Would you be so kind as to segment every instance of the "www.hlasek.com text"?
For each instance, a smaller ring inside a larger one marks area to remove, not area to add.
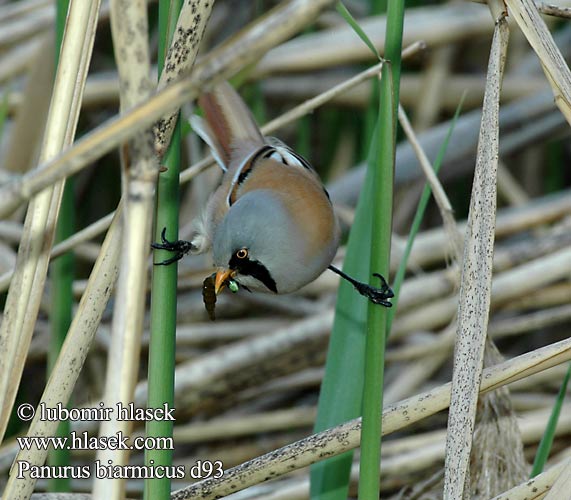
[[[174,442],[172,437],[137,436],[131,439],[121,431],[109,436],[90,436],[86,430],[80,433],[72,430],[69,436],[21,436],[16,438],[19,448],[25,450],[30,450],[34,449],[43,450],[53,449],[58,450],[174,450]]]

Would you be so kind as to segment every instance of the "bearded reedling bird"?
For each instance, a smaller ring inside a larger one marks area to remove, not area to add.
[[[202,216],[195,224],[195,233],[191,241],[168,241],[163,230],[161,243],[154,243],[152,247],[176,252],[175,256],[157,264],[169,264],[181,258],[186,253],[202,253],[211,249],[217,271],[214,277],[214,290],[217,295],[227,284],[234,290],[237,283],[248,290],[278,293],[294,292],[315,279],[328,268],[350,282],[359,292],[375,303],[391,307],[389,300],[394,295],[382,276],[375,274],[381,280],[382,288],[376,288],[356,280],[331,265],[339,244],[340,230],[330,199],[318,176],[306,160],[275,138],[263,136],[248,108],[234,89],[226,82],[198,99],[206,119],[193,116],[190,121],[193,128],[211,148],[214,157],[224,172],[221,184],[211,197]]]

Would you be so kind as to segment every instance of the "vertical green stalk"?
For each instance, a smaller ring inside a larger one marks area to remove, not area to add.
[[[560,388],[544,433],[537,450],[530,476],[532,478],[543,472],[546,463],[550,453],[554,439],[561,410],[567,390],[568,383],[571,376],[571,364],[569,364],[568,369],[560,387]]]
[[[379,116],[373,147],[378,153],[373,159],[376,164],[368,166],[373,172],[373,189],[377,199],[372,205],[372,244],[370,261],[371,269],[388,277],[392,220],[392,198],[396,141],[397,107],[398,109],[404,10],[404,0],[392,0],[388,2],[385,58],[388,62],[383,66],[381,83]],[[385,344],[388,310],[369,302],[367,313],[367,333],[365,355],[365,375],[363,399],[363,416],[361,440],[361,457],[359,487],[359,499],[364,500],[378,499],[380,486],[380,448]]]
[[[356,417],[362,413],[364,370],[355,370],[354,366],[366,357],[367,327],[365,320],[368,307],[366,299],[357,294],[349,284],[340,282],[335,319],[329,345],[324,377],[321,387],[315,428],[316,432]],[[360,280],[372,272],[383,272],[388,278],[388,247],[390,243],[390,234],[392,206],[392,175],[394,152],[396,108],[394,104],[386,107],[391,118],[389,126],[391,142],[389,149],[390,163],[389,181],[381,185],[388,193],[387,197],[374,185],[379,155],[379,125],[375,130],[369,151],[368,168],[350,234],[343,270]],[[350,471],[352,462],[352,453],[348,453],[314,464],[311,468],[311,500],[343,500],[347,498]],[[374,46],[340,1],[336,9],[374,54],[380,59]],[[384,238],[387,249],[385,253],[386,266],[370,268],[369,264],[377,265],[377,260],[371,258],[371,253],[378,250],[372,243],[372,239]],[[385,226],[388,230],[388,236],[383,236],[376,228],[373,234],[373,215],[384,214],[386,218]],[[366,498],[378,498],[379,459],[375,461],[374,470],[370,468],[369,473],[377,476],[376,491]],[[400,48],[396,49],[393,45],[391,54],[398,51],[394,64],[397,68],[393,76],[397,82],[400,74]],[[378,403],[378,420],[380,426],[381,402]],[[383,204],[375,210],[370,207],[377,205],[377,199]],[[384,341],[384,333],[377,330],[376,334]],[[391,90],[390,96],[398,103],[398,95],[394,95]],[[383,117],[379,115],[378,120],[382,124]],[[390,89],[399,86],[391,83]],[[380,447],[378,438],[375,447]],[[368,464],[362,462],[362,468]],[[387,312],[380,312],[385,317]],[[381,320],[381,325],[387,324]]]
[[[49,376],[56,361],[70,325],[72,316],[73,299],[72,288],[74,277],[75,260],[73,252],[68,252],[54,261],[51,266],[52,294],[52,299],[50,319],[51,333],[48,351],[48,363],[47,370]],[[55,242],[62,241],[73,234],[75,224],[74,209],[73,179],[69,178],[66,183],[63,193],[55,235]],[[56,9],[56,34],[55,57],[57,66],[59,59],[59,54],[64,32],[69,0],[58,0]],[[48,452],[48,464],[54,466],[64,466],[70,464],[70,451],[62,449],[57,450],[53,449]],[[59,492],[71,491],[71,478],[49,478],[48,483],[48,491]],[[55,434],[59,436],[68,436],[70,431],[69,421],[61,421]]]
[[[151,290],[151,333],[149,349],[148,396],[147,406],[152,409],[167,404],[170,409],[174,406],[174,385],[177,273],[178,265],[174,264],[167,266],[156,266],[153,270]],[[160,241],[160,234],[163,228],[167,228],[166,237],[171,240],[178,239],[180,150],[181,135],[180,130],[180,120],[178,120],[168,149],[160,164],[167,169],[159,175],[157,191],[157,203],[155,241]],[[159,75],[162,70],[165,58],[176,24],[183,0],[160,0],[159,5]],[[170,496],[171,485],[169,477],[145,480],[144,496],[145,500],[167,500]],[[172,464],[172,450],[145,450],[145,465],[150,466],[162,465],[167,467]],[[172,437],[173,425],[171,421],[147,421],[146,436],[159,437]],[[169,258],[168,252],[157,251],[156,260]]]

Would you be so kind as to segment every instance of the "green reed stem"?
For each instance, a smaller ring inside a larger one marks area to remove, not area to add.
[[[174,387],[176,315],[177,275],[178,265],[175,263],[168,266],[154,266],[151,287],[151,332],[149,348],[148,391],[147,407],[152,408],[162,407],[165,403],[169,408],[174,407]],[[166,168],[159,176],[157,191],[157,201],[155,241],[160,241],[160,234],[163,228],[167,228],[166,235],[169,240],[178,240],[179,185],[181,132],[179,119],[175,128],[170,145],[160,164]],[[162,70],[165,58],[176,24],[183,0],[159,0],[159,75]],[[144,500],[166,500],[170,497],[171,483],[168,477],[144,480]],[[145,465],[150,466],[172,466],[172,450],[165,449],[145,450]],[[146,425],[146,435],[154,437],[172,437],[173,425],[171,421],[150,420]],[[155,260],[170,258],[169,251],[155,251]]]
[[[370,155],[369,169],[373,170],[373,190],[375,197],[372,207],[372,245],[370,261],[370,269],[388,277],[390,266],[390,247],[392,227],[392,215],[397,113],[398,109],[404,11],[404,0],[393,0],[388,3],[385,59],[388,61],[383,67],[381,76],[379,112],[376,133],[371,145],[372,151],[376,151],[376,155]],[[365,354],[365,373],[363,397],[363,415],[361,439],[361,457],[358,495],[360,500],[371,500],[379,498],[380,482],[380,456],[385,348],[388,309],[369,302],[367,312],[367,332]]]

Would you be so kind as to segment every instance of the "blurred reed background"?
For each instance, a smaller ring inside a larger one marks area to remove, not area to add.
[[[138,96],[126,97],[127,85],[120,87],[110,20],[121,2],[85,4],[76,53],[63,61],[79,75],[75,87],[54,86],[71,101],[68,113],[47,118],[54,85],[57,40],[61,40],[63,25],[56,29],[56,6],[49,0],[0,1],[0,299],[3,310],[0,343],[0,487],[7,498],[28,498],[32,491],[92,492],[93,478],[50,484],[44,478],[21,485],[7,474],[19,449],[14,439],[30,429],[12,413],[12,404],[65,401],[78,408],[99,402],[114,383],[144,408],[151,386],[163,377],[156,401],[172,390],[175,410],[173,464],[191,468],[199,460],[222,461],[225,469],[240,466],[216,481],[176,493],[172,498],[309,499],[309,464],[359,445],[356,422],[315,440],[308,435],[335,424],[316,425],[319,392],[332,328],[343,339],[343,313],[359,326],[337,346],[345,371],[336,374],[359,394],[350,379],[362,380],[363,362],[351,349],[365,338],[366,304],[336,301],[339,279],[327,272],[300,292],[285,296],[222,293],[216,305],[217,322],[209,322],[201,296],[202,280],[213,271],[209,256],[185,257],[165,285],[151,284],[152,265],[145,248],[159,235],[163,221],[151,237],[154,180],[160,163],[139,151],[146,166],[122,170],[121,161],[140,165],[124,154],[157,120],[182,106],[179,136],[180,204],[176,186],[161,196],[175,203],[165,221],[180,221],[179,237],[184,239],[221,176],[187,122],[200,87],[228,77],[239,88],[261,125],[305,156],[324,180],[341,219],[346,243],[350,229],[364,223],[354,217],[370,151],[378,145],[375,127],[379,114],[378,66],[354,85],[327,93],[380,61],[329,1],[229,0],[186,2],[204,17],[192,17],[196,36],[185,49],[200,48],[194,71],[182,69],[186,82],[150,100],[177,16],[171,3],[134,2],[135,15],[148,15],[148,38],[137,41],[147,47],[150,70],[132,56],[120,72],[148,79]],[[409,0],[405,5],[402,70],[400,81],[401,120],[410,120],[408,133],[398,126],[394,178],[390,281],[403,265],[403,277],[386,346],[380,484],[381,499],[459,498],[443,490],[444,476],[453,477],[445,451],[455,337],[460,323],[461,273],[470,258],[463,248],[470,205],[480,203],[471,189],[477,162],[494,166],[494,105],[484,106],[484,91],[500,83],[489,70],[495,57],[501,69],[502,55],[491,49],[498,4]],[[526,498],[535,487],[537,498],[556,498],[560,471],[569,469],[571,422],[569,403],[563,403],[559,419],[551,418],[570,358],[571,308],[571,179],[569,137],[569,70],[518,27],[519,6],[528,1],[508,2],[510,39],[503,77],[498,125],[497,204],[489,214],[496,219],[492,285],[480,303],[490,302],[489,322],[478,333],[488,333],[497,346],[486,349],[483,390],[511,385],[479,400],[465,498]],[[121,177],[146,183],[144,217],[130,226],[128,243],[109,225],[121,199]],[[344,0],[344,4],[381,55],[385,54],[386,1]],[[570,2],[559,0],[557,8],[537,4],[564,60],[571,56]],[[44,287],[59,187],[25,219],[27,199],[71,173],[60,215],[72,218],[58,233]],[[53,391],[46,390],[48,364],[53,367],[58,354],[51,333],[69,326],[54,326],[58,308],[68,307],[75,337],[52,380]],[[357,498],[358,450],[347,464],[348,483],[325,478],[324,494],[312,487],[313,499]],[[151,382],[150,333],[170,321],[176,332],[176,352],[166,336],[154,349],[173,354],[175,377],[158,362]],[[420,162],[441,168],[429,198],[408,258],[402,259],[427,179]],[[361,280],[368,278],[369,244],[365,238],[353,242],[350,251]],[[73,254],[68,288],[60,287],[55,265],[71,247]],[[92,464],[96,457],[92,451],[74,451],[60,464]],[[143,498],[144,480],[131,478],[124,483],[127,498]],[[525,486],[535,459],[534,474],[544,470],[536,451],[543,436],[547,471]],[[72,430],[98,435],[98,422],[71,423]],[[163,291],[171,297],[152,320],[150,305]],[[145,499],[168,498],[168,481],[155,493],[146,492]],[[293,119],[283,114],[323,93],[321,101],[307,103]],[[55,429],[34,421],[36,435],[55,435]],[[111,353],[125,357],[117,371],[109,372]],[[134,464],[146,463],[142,451],[120,458]],[[476,258],[472,273],[486,278],[485,262]],[[341,268],[348,248],[343,244],[333,264]],[[143,102],[140,112],[116,119],[121,112]],[[45,453],[18,457],[42,465]],[[371,213],[378,200],[372,192],[363,211]],[[123,323],[112,317],[131,300],[135,305],[123,312]],[[186,488],[192,480],[173,480],[172,489]],[[464,367],[479,381],[478,362]],[[142,436],[145,426],[135,424],[127,433]],[[117,273],[122,293],[112,293]],[[493,183],[494,168],[481,174]],[[122,487],[105,495],[120,499]],[[342,405],[333,391],[329,405]],[[264,30],[247,29],[257,19]],[[47,133],[60,127],[59,140]],[[247,462],[285,446],[284,450]],[[95,32],[91,56],[89,36]]]

